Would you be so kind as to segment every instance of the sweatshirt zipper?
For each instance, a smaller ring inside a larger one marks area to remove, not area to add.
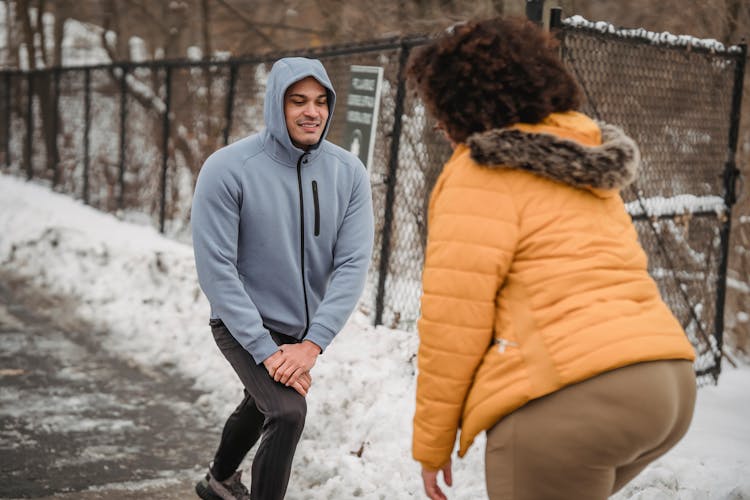
[[[314,205],[315,222],[314,227],[314,235],[319,237],[320,229],[320,215],[318,193],[318,188],[316,180],[312,180],[312,189]]]
[[[305,310],[305,326],[303,338],[306,336],[309,328],[309,310],[305,276],[305,237],[304,212],[303,191],[301,169],[302,160],[306,155],[306,153],[301,155],[297,162],[297,169],[300,216],[300,237],[301,273]]]

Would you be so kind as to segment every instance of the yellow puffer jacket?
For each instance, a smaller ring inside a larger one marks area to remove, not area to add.
[[[680,325],[660,297],[658,288],[647,272],[647,259],[618,191],[635,178],[640,153],[632,140],[614,126],[598,125],[580,113],[553,114],[537,125],[521,124],[508,129],[490,131],[470,137],[466,144],[458,145],[437,181],[430,203],[419,334],[417,404],[414,420],[413,455],[427,469],[436,470],[449,461],[457,431],[461,427],[459,456],[463,456],[477,434],[529,401],[609,370],[639,362],[664,359],[694,359],[694,352]]]

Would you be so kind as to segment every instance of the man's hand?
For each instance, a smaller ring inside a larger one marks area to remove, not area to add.
[[[282,364],[283,360],[283,354],[281,350],[279,350],[264,360],[263,363],[271,377],[273,377],[278,367]]]
[[[276,381],[294,389],[303,396],[306,396],[312,383],[311,376],[309,372],[314,365],[318,355],[321,351],[317,345],[309,341],[304,341],[298,344],[283,344],[278,351],[269,357],[263,362],[270,376]]]
[[[312,383],[312,379],[310,373],[306,372],[301,375],[294,384],[290,386],[303,396],[306,396]]]
[[[314,365],[321,351],[320,347],[310,341],[306,340],[297,344],[284,344],[279,347],[282,354],[282,362],[276,369],[273,375],[274,380],[288,386],[292,386],[302,374],[310,371]]]
[[[443,471],[443,476],[446,486],[452,486],[452,478],[451,463],[450,461],[438,471],[432,471],[422,470],[422,478],[425,491],[428,497],[432,500],[447,500],[446,496],[439,487],[437,483],[437,479],[439,472]]]

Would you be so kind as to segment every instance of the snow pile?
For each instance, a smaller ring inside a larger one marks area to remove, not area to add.
[[[120,221],[37,185],[0,174],[0,266],[23,275],[54,292],[70,294],[79,299],[81,315],[107,328],[106,348],[148,366],[170,367],[195,380],[196,388],[207,392],[198,402],[211,411],[219,427],[241,398],[241,387],[214,344],[207,326],[208,306],[197,285],[191,247],[164,238],[152,229]],[[313,369],[313,386],[308,398],[308,421],[298,450],[287,499],[394,499],[423,498],[418,466],[410,457],[411,423],[414,407],[416,334],[370,326],[367,319],[357,312]],[[750,377],[750,366],[723,373],[719,386],[699,390],[699,404],[691,431],[679,446],[648,469],[614,499],[721,499],[750,498],[750,431],[747,426],[750,410],[745,401]],[[482,460],[484,439],[478,439],[465,460],[454,459],[454,487],[450,489],[450,499],[486,499]]]

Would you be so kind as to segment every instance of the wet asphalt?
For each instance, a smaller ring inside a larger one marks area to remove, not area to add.
[[[102,347],[107,335],[74,315],[70,299],[52,295],[0,269],[0,498],[74,498],[84,500],[176,499],[196,498],[192,486],[203,471],[221,432],[195,402],[201,394],[193,389],[190,382],[164,370],[142,367],[124,357],[108,353]]]

